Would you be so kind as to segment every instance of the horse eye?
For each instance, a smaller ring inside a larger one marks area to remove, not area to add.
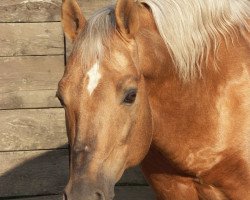
[[[132,89],[127,92],[123,101],[123,103],[129,104],[133,104],[135,101],[137,94],[137,90],[136,89]]]

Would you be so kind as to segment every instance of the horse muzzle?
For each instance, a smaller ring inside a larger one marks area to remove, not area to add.
[[[63,196],[63,200],[110,200],[114,199],[114,186],[108,187],[108,184],[98,184],[98,187],[94,185],[84,184],[79,183],[76,185],[72,185],[71,187],[67,186],[64,192]],[[103,189],[98,189],[101,188]]]

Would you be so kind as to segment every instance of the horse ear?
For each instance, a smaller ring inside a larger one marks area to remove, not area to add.
[[[138,8],[138,4],[134,1],[136,0],[118,0],[116,5],[115,12],[116,22],[117,30],[124,36],[130,39],[131,38],[136,34],[139,28],[139,21]]]
[[[85,19],[77,2],[75,1],[77,0],[63,0],[62,7],[61,15],[61,19],[65,35],[69,39],[73,42],[75,39],[80,30],[84,27],[86,23],[86,19]]]

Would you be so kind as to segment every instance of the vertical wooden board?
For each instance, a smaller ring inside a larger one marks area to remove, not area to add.
[[[0,24],[0,46],[1,44],[0,52],[0,56],[11,56],[34,55],[60,55],[64,54],[64,39],[61,26],[61,23],[57,22],[51,23],[9,23],[5,24],[5,23]]]
[[[29,57],[31,56],[23,57],[0,57],[0,109],[32,108],[53,107],[60,107],[60,103],[55,97],[56,92],[58,83],[61,78],[63,74],[64,68],[64,56],[37,56]]]
[[[27,110],[21,109],[23,110],[4,110],[0,111],[0,151],[15,151],[26,150],[49,149],[54,149],[58,148],[67,147],[67,138],[65,124],[64,109],[47,109]]]

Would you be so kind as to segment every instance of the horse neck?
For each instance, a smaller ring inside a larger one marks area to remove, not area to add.
[[[161,120],[163,123],[167,124],[167,113],[176,113],[176,111],[183,113],[187,112],[188,108],[192,108],[194,113],[199,110],[204,109],[203,113],[207,114],[208,105],[215,105],[220,97],[220,92],[221,88],[225,88],[236,80],[240,79],[244,72],[244,65],[249,74],[250,68],[249,69],[250,63],[249,32],[242,34],[239,30],[237,31],[229,37],[221,37],[219,42],[221,43],[215,56],[212,52],[209,54],[208,63],[204,61],[201,66],[202,72],[202,77],[197,77],[196,79],[189,82],[185,82],[179,77],[169,52],[165,44],[158,31],[150,12],[144,11],[141,15],[143,23],[142,23],[140,31],[136,38],[138,46],[139,62],[140,69],[145,78],[146,86],[148,92],[148,96],[153,116],[153,125],[157,130],[157,118]],[[174,127],[182,126],[180,125],[177,118]],[[157,137],[164,137],[163,134],[160,136],[160,131],[156,130],[159,134]],[[189,118],[183,118],[185,123]],[[217,61],[217,66],[213,64]],[[164,126],[165,130],[169,128]]]
[[[135,38],[138,46],[139,67],[147,82],[153,81],[153,83],[159,82],[160,83],[176,75],[174,72],[174,65],[173,63],[167,47],[159,33],[153,17],[150,11],[146,8],[141,8],[140,12],[140,30]]]

